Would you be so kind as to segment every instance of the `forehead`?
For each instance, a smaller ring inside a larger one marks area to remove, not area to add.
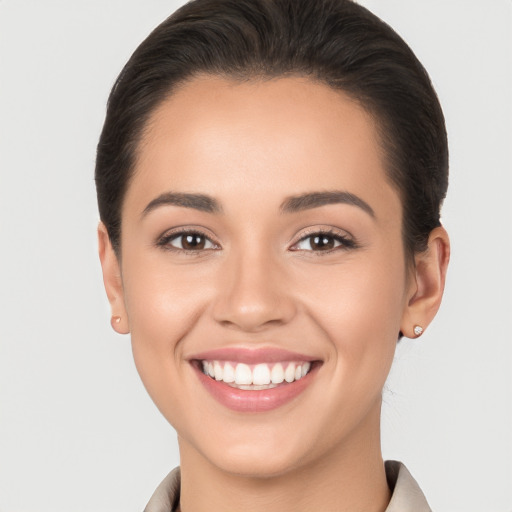
[[[159,106],[148,121],[138,152],[134,178],[127,195],[140,199],[140,207],[154,195],[167,189],[198,192],[229,197],[247,193],[248,197],[275,195],[278,202],[285,191],[287,195],[299,194],[309,190],[342,189],[368,198],[381,196],[383,186],[393,194],[383,168],[383,156],[374,120],[360,105],[345,94],[320,83],[298,77],[239,82],[212,76],[202,76],[184,84]]]

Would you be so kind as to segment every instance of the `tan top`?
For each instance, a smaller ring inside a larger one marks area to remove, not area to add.
[[[392,495],[390,502],[385,512],[432,512],[422,492],[417,483],[407,469],[402,463],[395,461],[385,461],[386,476]],[[143,512],[171,512],[175,511],[179,503],[180,493],[180,469],[178,467],[171,471],[158,487]]]

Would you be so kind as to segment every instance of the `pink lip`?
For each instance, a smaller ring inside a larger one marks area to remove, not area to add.
[[[223,348],[200,353],[188,358],[200,381],[213,398],[226,407],[237,412],[264,412],[278,408],[298,397],[312,382],[320,365],[313,365],[309,373],[300,379],[291,383],[283,383],[271,389],[259,390],[244,390],[232,387],[224,382],[216,380],[204,374],[200,367],[199,360],[211,360],[242,362],[248,364],[267,363],[289,361],[315,361],[315,358],[281,349],[267,349]]]
[[[261,348],[257,349],[226,347],[227,348],[216,349],[200,353],[187,358],[190,360],[210,360],[241,362],[248,364],[269,363],[274,363],[288,361],[314,361],[316,358],[293,352],[282,349],[272,348]]]
[[[240,412],[262,412],[271,410],[279,407],[291,401],[304,391],[313,379],[316,368],[312,370],[304,377],[297,381],[290,383],[284,383],[272,389],[260,390],[243,390],[232,387],[222,381],[218,381],[206,375],[197,368],[194,367],[201,382],[214,398],[223,405],[232,410]]]

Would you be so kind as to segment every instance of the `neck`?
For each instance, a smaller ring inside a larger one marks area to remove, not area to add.
[[[367,425],[360,425],[348,439],[313,462],[279,475],[265,478],[241,476],[220,469],[205,458],[191,445],[180,438],[181,468],[181,488],[180,511],[185,512],[229,512],[233,511],[256,512],[281,512],[285,511],[304,512],[314,510],[327,510],[331,512],[384,512],[390,500],[390,495],[381,454],[379,425],[381,416],[379,410],[375,429],[375,421],[369,421]]]

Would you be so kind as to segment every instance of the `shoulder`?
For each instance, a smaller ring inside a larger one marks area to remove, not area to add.
[[[432,512],[425,497],[418,484],[406,467],[400,461],[385,461],[386,474],[389,488],[392,492],[392,496],[386,512]]]
[[[170,512],[175,511],[179,503],[180,493],[180,468],[176,467],[169,473],[156,489],[144,510],[144,512]]]

